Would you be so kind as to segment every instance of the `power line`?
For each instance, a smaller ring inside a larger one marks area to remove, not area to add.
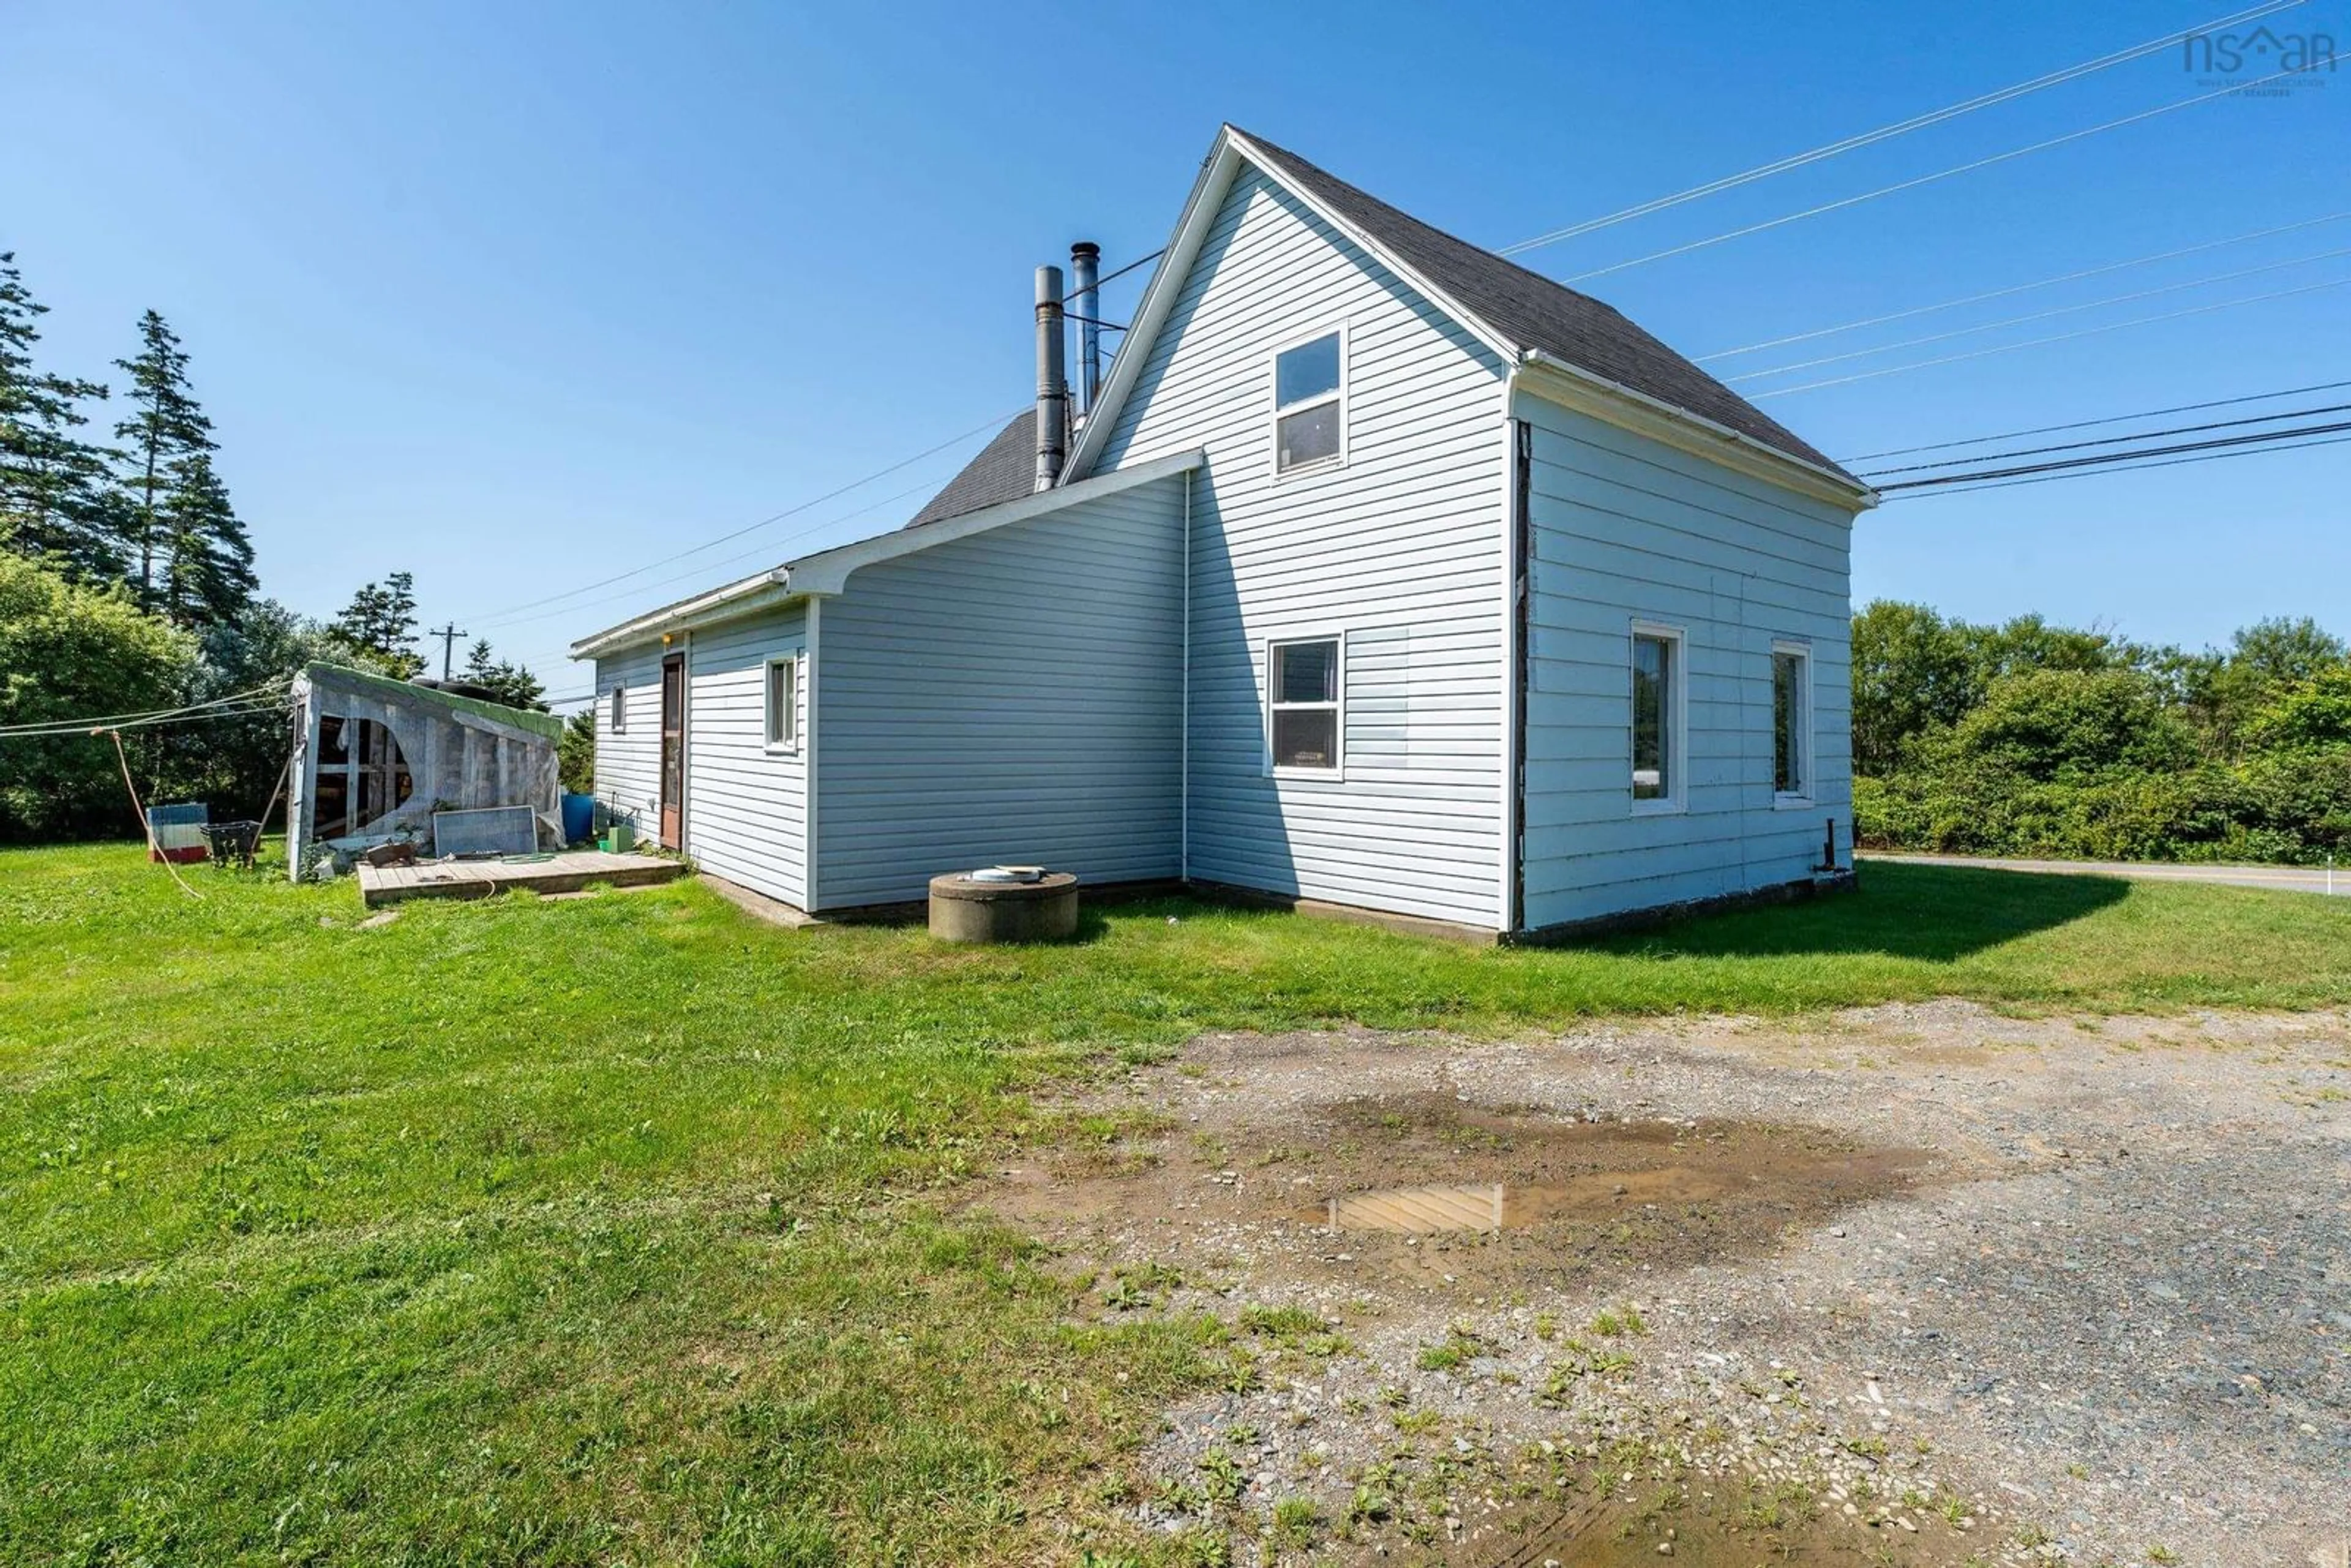
[[[1896,456],[2090,427],[2143,418],[2151,418],[2351,387],[2351,381],[2338,381],[2158,409],[2065,423],[1856,455],[1842,460],[1846,465],[1882,457]]]
[[[1656,261],[1682,255],[2004,162],[2224,97],[2235,95],[2315,68],[2314,63],[2141,111],[2109,121],[1876,189],[1573,276],[1566,281],[1579,283]]]
[[[2058,452],[2077,450],[2273,422],[2280,420],[2351,412],[2351,402],[2285,411],[2278,413],[2139,432],[2123,435],[2073,442],[1864,472],[1859,476],[1866,479],[1898,474],[1920,472]]]
[[[1884,495],[2064,470],[2085,468],[2184,453],[2278,443],[2298,438],[2351,431],[2351,420],[2281,431],[2249,434],[2133,451],[2051,461],[2004,469],[1993,469],[1899,482],[1874,487]]]
[[[2183,465],[2339,444],[2351,444],[2351,435],[2332,437],[2139,463],[2119,463],[2113,466],[2056,473],[1964,486],[1919,490],[1896,494],[1887,497],[1890,502],[1907,502],[1986,490],[2064,480],[2106,476],[2111,474]]]
[[[840,497],[980,434],[1000,428],[1019,412],[1014,410],[833,490],[690,548],[580,587],[482,613],[481,620],[509,616],[515,612],[550,604],[632,578],[743,537]]]
[[[2151,298],[2351,255],[2351,246],[2336,249],[2096,299],[2053,308],[2027,314],[1778,366],[1726,378],[1729,383],[1738,383],[1928,344]]]
[[[171,707],[99,716],[78,719],[45,719],[0,727],[0,736],[63,727],[73,729],[131,725],[260,699],[266,695],[281,694],[289,683],[281,679],[204,702]]]
[[[2012,285],[1930,305],[1911,308],[1825,328],[1809,330],[1696,357],[1694,362],[1704,363],[1957,308],[2259,239],[2350,218],[2351,210],[2164,252],[2085,268],[2022,284]]]
[[[757,557],[771,558],[778,548],[851,521],[931,487],[928,480],[830,519],[767,542],[755,550],[705,564],[680,574],[634,586],[619,593],[580,601],[534,614],[510,616],[502,621],[485,623],[491,627],[523,625],[575,613],[580,611],[634,598],[651,590],[696,579],[726,566]]]
[[[1760,391],[1750,395],[1759,400],[1818,390],[1920,369],[1980,358],[2027,348],[2048,345],[2127,328],[2181,319],[2231,308],[2303,295],[2351,283],[2350,277],[2304,286],[2119,321],[1875,370],[1790,386]]]
[[[2200,33],[2258,19],[2300,4],[2303,0],[2277,0],[2190,29],[2168,33],[2147,42],[1987,94],[1848,138],[1596,218],[1562,227],[1505,247],[1496,253],[1509,257],[1667,209],[1986,109],[2147,56]]]
[[[61,722],[44,727],[27,727],[0,731],[0,741],[97,735],[108,732],[289,712],[286,704],[265,702],[233,707],[183,712],[134,720]]]

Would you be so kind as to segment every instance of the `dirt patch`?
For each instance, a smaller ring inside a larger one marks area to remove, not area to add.
[[[1591,1027],[1560,1038],[1490,1042],[1368,1033],[1205,1037],[1106,1090],[1060,1104],[1052,1150],[976,1186],[971,1200],[1055,1244],[1072,1269],[1098,1270],[1088,1317],[1209,1312],[1231,1326],[1226,1386],[1175,1406],[1145,1444],[1133,1519],[1151,1530],[1228,1531],[1240,1561],[1436,1563],[1479,1568],[1646,1562],[1988,1564],[2176,1561],[2269,1568],[2335,1541],[2351,1446],[2351,1019],[2329,1015],[2015,1019],[1942,1002],[1856,1011],[1792,1024],[1724,1018]]]
[[[1935,1159],[1926,1149],[1873,1146],[1820,1127],[1760,1121],[1627,1115],[1587,1108],[1575,1114],[1474,1104],[1465,1093],[1422,1090],[1262,1107],[1243,1096],[1213,1119],[1140,1119],[1131,1133],[1057,1155],[977,1188],[971,1201],[1030,1231],[1106,1264],[1151,1264],[1212,1274],[1245,1261],[1255,1282],[1447,1296],[1593,1287],[1638,1271],[1751,1256],[1772,1249],[1783,1234],[1928,1180]]]

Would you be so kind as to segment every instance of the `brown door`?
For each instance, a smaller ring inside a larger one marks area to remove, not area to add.
[[[682,831],[684,734],[684,675],[683,653],[666,654],[662,666],[662,715],[660,807],[660,843],[674,852],[682,848]]]

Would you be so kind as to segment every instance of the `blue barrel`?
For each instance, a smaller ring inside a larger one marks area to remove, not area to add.
[[[561,801],[561,817],[564,838],[567,844],[577,844],[590,838],[593,831],[594,796],[587,794],[564,793]]]

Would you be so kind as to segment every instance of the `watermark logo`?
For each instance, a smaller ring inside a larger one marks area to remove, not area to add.
[[[2263,25],[2248,30],[2192,33],[2183,38],[2182,68],[2203,86],[2219,87],[2240,86],[2243,96],[2283,97],[2305,88],[2324,87],[2338,67],[2336,42],[2331,35],[2316,31],[2283,33]]]

